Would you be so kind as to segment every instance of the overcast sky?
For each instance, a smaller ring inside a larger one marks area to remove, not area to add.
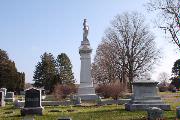
[[[89,38],[92,49],[93,47],[92,60],[94,59],[96,49],[102,38],[105,30],[110,24],[110,22],[116,15],[124,12],[128,12],[137,11],[143,14],[146,18],[147,22],[150,26],[152,31],[155,33],[157,45],[162,52],[162,59],[159,63],[155,68],[152,74],[153,79],[157,81],[157,75],[161,72],[166,72],[171,74],[171,69],[174,61],[178,59],[180,50],[178,51],[177,47],[168,42],[167,38],[164,33],[159,30],[154,28],[152,22],[154,15],[150,15],[146,12],[146,8],[144,6],[147,0],[0,0],[0,49],[7,51],[10,58],[15,61],[18,71],[25,72],[26,76],[26,82],[32,82],[33,76],[33,72],[38,61],[40,61],[40,56],[45,52],[49,52],[53,54],[56,59],[57,55],[63,52],[67,54],[70,58],[73,65],[73,71],[75,75],[76,80],[79,81],[80,61],[80,57],[78,51],[79,46],[82,39],[83,19],[86,17],[90,28]]]

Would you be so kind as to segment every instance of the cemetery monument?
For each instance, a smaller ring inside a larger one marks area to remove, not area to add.
[[[80,78],[80,85],[78,89],[78,93],[77,97],[80,97],[82,101],[83,100],[95,100],[99,97],[95,94],[95,88],[94,90],[93,83],[91,77],[91,58],[92,48],[90,47],[90,43],[88,39],[89,27],[87,24],[87,20],[85,18],[84,20],[83,27],[84,25],[83,32],[83,41],[81,41],[81,46],[79,47],[79,51],[81,63]]]
[[[157,107],[163,110],[170,110],[170,105],[165,104],[161,99],[159,95],[158,97],[158,91],[157,86],[158,82],[153,81],[149,79],[150,80],[139,80],[135,81],[132,83],[133,87],[133,95],[131,101],[129,103],[125,104],[125,109],[129,111],[140,110],[146,110],[150,107]]]

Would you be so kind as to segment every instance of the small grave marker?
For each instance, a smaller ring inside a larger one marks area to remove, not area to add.
[[[8,102],[14,102],[15,98],[14,97],[14,92],[7,92],[6,94],[5,101]]]
[[[3,107],[5,106],[4,96],[4,92],[2,91],[0,91],[0,106]]]

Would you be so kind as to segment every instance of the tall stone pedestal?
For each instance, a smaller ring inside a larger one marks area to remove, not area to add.
[[[83,41],[81,41],[81,45],[79,49],[80,58],[81,62],[80,79],[80,85],[78,91],[78,95],[76,95],[82,99],[80,100],[95,100],[99,97],[95,94],[95,88],[94,90],[93,83],[91,77],[91,57],[92,49],[91,49],[89,41],[87,37],[88,33],[88,27],[86,23],[86,19],[85,19],[83,24],[84,26],[83,31],[84,29],[83,37]]]
[[[138,80],[140,81],[136,81],[132,83],[133,85],[133,95],[131,101],[129,103],[125,104],[125,109],[129,111],[140,110],[146,110],[150,107],[157,107],[163,110],[170,110],[170,105],[165,104],[161,99],[159,95],[158,97],[158,91],[157,86],[158,82],[153,81],[149,80]]]

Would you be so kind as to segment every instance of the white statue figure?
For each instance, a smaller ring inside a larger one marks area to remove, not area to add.
[[[83,31],[84,31],[83,34],[83,40],[88,40],[87,35],[88,37],[89,27],[87,23],[87,19],[84,19],[83,26],[84,26]]]

